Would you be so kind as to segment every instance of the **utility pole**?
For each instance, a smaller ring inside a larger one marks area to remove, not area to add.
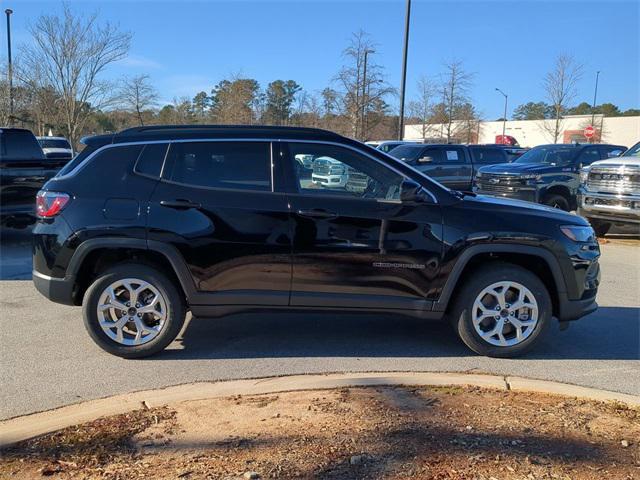
[[[599,78],[600,71],[597,71],[596,76],[595,86],[594,93],[594,97],[592,107],[592,116],[591,123],[592,127],[594,125],[595,117],[595,112],[597,97],[598,82]],[[590,141],[592,143],[595,136],[595,134]]]
[[[12,63],[11,44],[11,33],[10,16],[13,12],[10,8],[5,10],[6,15],[7,29],[7,38],[8,60],[8,85],[9,107],[9,123],[13,125],[14,112],[13,91],[12,81],[13,79]]]
[[[400,101],[399,123],[398,128],[398,140],[403,140],[404,118],[405,90],[406,84],[407,57],[408,53],[409,30],[410,22],[411,0],[407,0],[406,5],[405,28],[404,37],[403,56],[402,73],[401,78]]]
[[[502,135],[502,139],[503,143],[505,141],[504,136],[505,138],[506,127],[507,109],[508,95],[506,94],[498,88],[494,89],[503,95],[505,99],[504,107],[503,124]]]

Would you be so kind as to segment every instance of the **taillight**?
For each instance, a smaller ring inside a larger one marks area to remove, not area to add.
[[[37,216],[45,218],[50,218],[56,216],[66,205],[69,202],[70,198],[69,194],[49,191],[39,191],[36,197]]]

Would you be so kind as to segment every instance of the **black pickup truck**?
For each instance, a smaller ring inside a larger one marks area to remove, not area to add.
[[[0,130],[0,226],[18,228],[25,227],[35,221],[35,201],[36,195],[44,183],[56,174],[68,161],[67,159],[47,159],[33,133],[29,130],[17,128],[2,128]]]
[[[457,190],[471,191],[475,175],[478,168],[488,165],[507,163],[513,159],[510,150],[501,146],[487,145],[432,144],[405,144],[392,149],[388,154],[411,165],[447,187]]]

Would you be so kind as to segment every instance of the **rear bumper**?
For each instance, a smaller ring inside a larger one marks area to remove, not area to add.
[[[48,299],[54,302],[72,306],[75,305],[73,298],[74,279],[70,278],[59,278],[48,276],[34,270],[33,269],[32,276],[34,285],[39,292]]]

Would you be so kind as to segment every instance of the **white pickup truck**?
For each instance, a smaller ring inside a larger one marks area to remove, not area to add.
[[[578,214],[586,218],[599,236],[604,236],[613,224],[636,224],[640,230],[640,142],[618,157],[594,162],[581,170],[581,184],[578,194]]]

